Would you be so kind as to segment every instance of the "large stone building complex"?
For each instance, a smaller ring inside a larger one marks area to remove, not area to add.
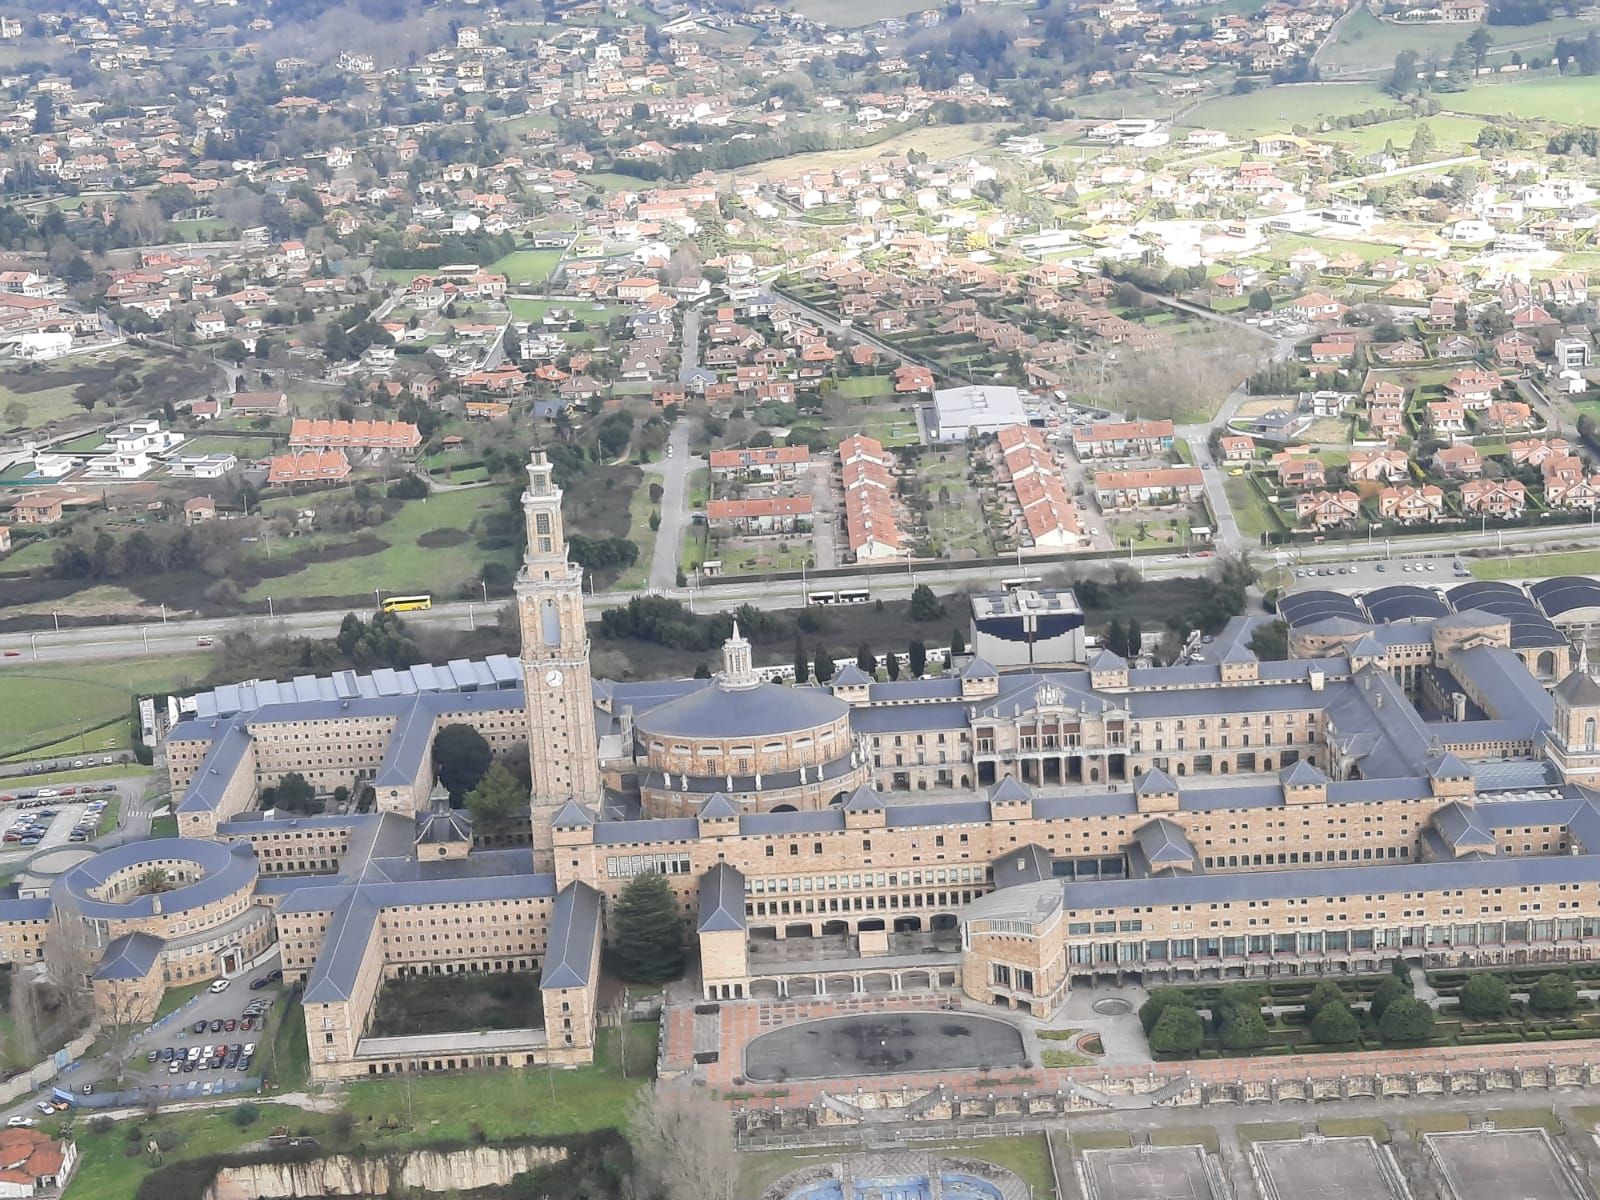
[[[1204,664],[1140,669],[1104,651],[1079,668],[1041,662],[1035,651],[1065,637],[1080,654],[1081,614],[1068,595],[1053,595],[1033,627],[1028,603],[985,602],[996,644],[1023,646],[1005,672],[974,656],[935,677],[881,683],[850,667],[822,688],[764,683],[736,627],[712,680],[592,681],[577,570],[566,562],[558,488],[536,450],[524,500],[529,545],[516,586],[522,657],[234,685],[205,692],[165,745],[183,837],[128,846],[90,859],[0,906],[0,954],[36,962],[56,927],[86,930],[97,955],[96,988],[153,1006],[162,986],[237,970],[274,942],[289,980],[302,983],[314,1077],[585,1060],[592,1052],[607,906],[634,875],[663,873],[696,931],[701,994],[723,1000],[859,991],[959,989],[973,999],[1048,1015],[1072,986],[1104,977],[1215,978],[1379,967],[1399,954],[1452,964],[1589,957],[1600,940],[1600,751],[1600,686],[1559,631],[1489,607],[1350,608],[1292,615],[1292,659],[1264,662],[1234,641]],[[382,981],[402,974],[539,970],[543,1028],[433,1037],[375,1037],[369,1032]],[[534,784],[528,848],[486,848],[463,815],[440,807],[430,755],[437,730],[454,721],[476,726],[497,752],[527,742]],[[293,818],[259,811],[260,792],[295,770],[321,790],[372,788],[373,812]],[[178,886],[153,896],[141,885],[152,864],[169,871]]]

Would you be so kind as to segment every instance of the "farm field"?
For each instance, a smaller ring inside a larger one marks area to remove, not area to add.
[[[486,553],[478,544],[481,517],[504,508],[504,496],[498,488],[484,488],[440,494],[429,499],[407,502],[388,520],[363,532],[362,549],[379,543],[372,552],[302,564],[291,573],[264,579],[245,592],[244,599],[262,604],[269,596],[278,601],[316,597],[366,597],[376,588],[391,591],[429,591],[438,597],[452,597],[474,581],[487,561],[498,560],[512,566],[512,551],[506,548]],[[350,545],[348,536],[338,535],[329,544]],[[319,535],[319,540],[327,542],[330,535]]]
[[[1476,86],[1465,93],[1444,97],[1449,111],[1490,115],[1500,114],[1527,119],[1543,119],[1555,124],[1568,125],[1594,124],[1600,121],[1600,76],[1551,76]]]
[[[599,304],[560,298],[524,298],[512,297],[507,300],[507,306],[514,318],[520,321],[539,321],[553,308],[565,308],[586,323],[607,322],[613,317],[631,311],[631,306],[620,304]]]
[[[1468,26],[1441,24],[1401,25],[1380,21],[1368,12],[1361,12],[1350,18],[1341,30],[1337,42],[1327,47],[1319,60],[1325,73],[1339,70],[1388,69],[1397,53],[1410,49],[1424,59],[1430,51],[1436,51],[1442,60],[1448,60],[1455,46],[1472,31]],[[1527,26],[1490,27],[1496,42],[1530,42],[1542,38],[1552,45],[1558,37],[1586,33],[1591,24],[1583,20],[1563,18]]]
[[[92,665],[17,665],[0,668],[0,710],[10,715],[0,725],[0,758],[23,756],[29,748],[74,739],[74,748],[80,730],[88,730],[87,747],[96,750],[114,731],[99,732],[99,726],[131,716],[131,699],[138,694],[193,685],[211,669],[211,657],[200,654],[168,658],[123,660]],[[119,730],[119,747],[126,744],[126,730]]]
[[[1284,131],[1297,124],[1315,129],[1323,119],[1389,108],[1396,102],[1369,83],[1343,83],[1330,83],[1276,87],[1242,95],[1220,96],[1203,102],[1188,113],[1180,123],[1185,126],[1223,130],[1233,136]]]

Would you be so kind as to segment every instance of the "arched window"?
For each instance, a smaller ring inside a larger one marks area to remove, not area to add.
[[[1596,718],[1592,716],[1585,719],[1584,732],[1584,748],[1589,751],[1594,751],[1596,747]]]

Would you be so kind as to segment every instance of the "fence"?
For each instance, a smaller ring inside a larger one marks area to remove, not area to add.
[[[76,1068],[78,1059],[88,1050],[100,1033],[98,1025],[91,1025],[84,1033],[69,1041],[49,1059],[41,1062],[0,1085],[0,1105],[7,1105],[43,1087],[62,1074]]]

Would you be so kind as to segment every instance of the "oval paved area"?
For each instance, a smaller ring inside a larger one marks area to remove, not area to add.
[[[745,1076],[752,1081],[766,1082],[986,1068],[1020,1067],[1026,1056],[1020,1031],[998,1019],[946,1012],[908,1012],[839,1017],[809,1022],[765,1033],[748,1044],[745,1051]]]

